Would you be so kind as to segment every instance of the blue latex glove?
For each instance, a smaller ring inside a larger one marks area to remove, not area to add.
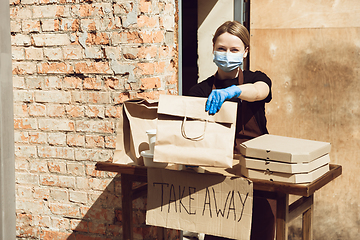
[[[205,111],[209,111],[209,114],[213,115],[213,114],[217,113],[220,109],[225,100],[228,100],[235,97],[239,97],[242,91],[241,91],[239,87],[238,87],[234,85],[224,89],[216,89],[212,91],[207,100],[206,105]]]

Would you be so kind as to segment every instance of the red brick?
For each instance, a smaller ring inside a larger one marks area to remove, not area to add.
[[[157,88],[161,87],[161,82],[159,78],[158,77],[155,77],[151,78],[145,78],[141,79],[141,85],[140,89],[144,90],[149,89]]]
[[[70,226],[71,230],[74,230],[80,232],[88,232],[89,230],[88,222],[84,220],[71,219],[70,222]]]
[[[48,172],[47,161],[43,160],[33,159],[30,162],[30,172],[35,173],[46,173]]]
[[[86,164],[86,175],[88,176],[101,178],[106,177],[106,173],[103,171],[101,171],[95,170],[95,164]],[[90,185],[89,186],[90,188]]]
[[[38,117],[43,116],[47,115],[46,114],[46,109],[45,105],[37,104],[32,104],[30,105],[29,106],[29,115],[32,116]]]
[[[140,34],[138,33],[140,32],[126,32],[124,33],[120,33],[120,38],[123,39],[125,38],[127,43],[142,43],[144,42]]]
[[[60,162],[57,160],[55,161],[50,161],[48,162],[48,166],[49,172],[54,173],[62,173],[62,174],[66,173],[66,163],[64,162]]]
[[[76,63],[75,66],[75,72],[78,73],[83,73],[106,74],[111,74],[112,72],[112,70],[111,70],[108,62],[82,62],[80,63]]]
[[[166,65],[166,63],[164,62],[156,62],[154,63],[155,67],[155,72],[158,73],[164,73]]]
[[[84,89],[96,90],[100,90],[102,85],[102,81],[100,79],[96,78],[85,78],[84,81],[83,85]]]
[[[42,33],[40,34],[36,34],[32,35],[33,43],[34,41],[34,46],[39,46],[37,47],[46,46],[63,46],[68,45],[70,44],[70,40],[68,35],[66,34],[59,34],[61,33],[54,34],[46,33]]]
[[[137,66],[137,73],[141,75],[150,75],[155,73],[155,64],[153,63],[138,63]]]
[[[15,103],[14,106],[14,116],[15,118],[20,117],[26,117],[30,116],[28,114],[28,108],[27,104],[19,104]]]
[[[70,92],[64,91],[35,91],[34,97],[35,95],[35,101],[40,103],[57,103],[55,104],[64,103],[70,103],[71,99],[70,96]]]
[[[67,105],[66,108],[66,113],[71,117],[76,118],[83,117],[85,115],[84,112],[84,106],[72,105]]]
[[[173,56],[174,54],[174,48],[170,46],[163,46],[159,48],[159,55],[160,59],[164,58],[168,58]]]
[[[109,43],[109,36],[105,33],[98,32],[94,33],[88,33],[88,37],[87,38],[86,43],[92,45],[108,45]]]
[[[118,89],[120,88],[119,84],[120,82],[118,78],[112,77],[108,77],[104,79],[104,83],[107,88],[114,89]]]
[[[74,71],[73,67],[72,66],[68,64],[63,62],[59,63],[46,63],[48,62],[44,63],[38,64],[38,72],[39,74],[52,73],[73,73]]]
[[[115,118],[119,118],[121,115],[121,109],[123,109],[119,106],[108,106],[110,107],[106,107],[105,115],[106,117]]]
[[[84,147],[85,145],[85,136],[78,134],[68,134],[67,137],[67,144],[72,147],[78,146],[79,147]]]
[[[105,237],[106,236],[100,236],[96,234],[92,235],[79,233],[75,233],[75,236],[76,240],[113,240],[113,239]],[[70,239],[68,240],[72,240],[74,239]]]
[[[14,134],[14,139],[16,143],[28,143],[29,141],[29,136],[28,132],[19,132],[15,131]]]
[[[44,158],[53,158],[68,159],[73,160],[74,158],[74,149],[70,148],[62,147],[42,146],[39,146],[38,149],[38,153],[39,157]]]
[[[36,132],[29,132],[29,143],[40,144],[46,144],[47,142],[47,135],[46,133]]]
[[[36,71],[36,63],[34,62],[13,62],[12,65],[13,68],[12,73],[15,75],[30,74],[34,74]]]
[[[139,17],[138,15],[137,23],[139,28],[147,27],[152,28],[156,26],[158,21],[158,18],[156,17],[151,17],[144,15],[140,15]]]
[[[85,165],[84,167],[83,163],[74,162],[70,162],[68,163],[67,164],[67,170],[68,174],[70,174],[74,176],[85,176]],[[76,184],[78,184],[79,178],[77,178],[76,181],[77,181]]]
[[[24,173],[17,172],[15,176],[15,182],[19,184],[28,185],[32,185],[37,186],[39,183],[39,179],[37,174],[22,172]]]
[[[57,231],[43,230],[42,229],[41,238],[43,240],[67,240],[71,234],[72,233],[66,233]]]
[[[55,145],[61,146],[65,146],[66,144],[66,133],[60,132],[49,132],[51,133],[47,133],[48,137],[48,141],[49,145],[50,145],[57,146]]]
[[[98,162],[99,161],[111,161],[112,159],[113,152],[112,150],[102,149],[77,149],[75,152],[75,159],[77,160]]]
[[[14,121],[14,128],[17,129],[35,129],[37,128],[36,119],[28,118],[15,118]]]
[[[44,53],[45,59],[50,60],[63,60],[63,58],[62,49],[60,48],[44,48]]]
[[[64,119],[39,119],[39,127],[41,130],[48,131],[72,131],[75,129],[74,122],[70,120]]]
[[[64,116],[65,112],[65,108],[64,105],[47,105],[47,115],[50,117],[60,117]]]
[[[33,221],[35,226],[43,227],[48,228],[52,227],[51,226],[50,222],[51,220],[49,216],[42,216],[37,215],[33,216]]]
[[[52,218],[52,229],[59,229],[60,231],[64,229],[69,229],[70,225],[70,223],[69,219],[65,218]]]
[[[158,47],[156,46],[143,46],[138,49],[138,57],[141,59],[154,59],[157,55]]]
[[[152,91],[150,92],[145,92],[137,93],[137,95],[136,96],[140,98],[150,99],[154,100],[158,100],[160,95],[161,94],[165,94],[165,91]]]
[[[100,206],[96,207],[97,206],[94,206],[86,212],[86,218],[87,217],[91,219],[104,221],[113,222],[115,216],[114,215],[114,211],[111,209],[105,209]],[[82,212],[84,212],[85,214],[85,208],[86,207],[82,208]]]
[[[112,236],[116,237],[121,235],[122,233],[122,226],[110,224],[107,227],[107,232],[111,233],[112,235]]]
[[[94,233],[101,234],[105,234],[106,230],[106,226],[103,224],[96,223],[92,222],[89,222],[89,232]]]
[[[27,48],[29,49],[25,49],[25,58],[28,60],[43,60],[43,50],[39,48]]]
[[[20,0],[10,0],[10,5],[16,5],[20,4]]]
[[[76,6],[72,6],[72,9],[71,9],[73,12],[78,14],[78,16],[83,17],[87,17],[91,16],[95,13],[96,9],[96,7],[90,4],[82,4],[84,5]]]
[[[33,197],[37,199],[49,199],[50,197],[50,190],[46,188],[35,187],[33,193]]]
[[[139,8],[140,12],[146,13],[150,13],[151,11],[151,5],[152,1],[146,0],[140,0],[140,4]]]
[[[81,22],[82,29],[87,29],[87,31],[94,31],[98,30],[96,28],[96,24],[94,20],[95,19],[82,19]]]
[[[161,43],[164,39],[164,33],[161,31],[151,32],[145,31],[143,31],[139,33],[140,35],[140,37],[143,41],[143,43]]]
[[[120,104],[130,99],[130,94],[127,92],[123,92],[121,93],[115,93],[113,97],[113,100],[115,104]]]
[[[73,46],[65,46],[63,47],[63,51],[64,59],[66,60],[71,59],[75,60],[77,59],[81,59],[83,56],[83,50],[80,45],[75,45]]]
[[[87,135],[85,139],[86,139],[86,147],[89,148],[104,148],[105,140],[104,141],[104,136],[88,135]]]
[[[62,84],[61,77],[57,76],[47,76],[49,77],[45,77],[44,82],[45,89],[50,90],[60,90],[62,88]]]
[[[110,93],[108,92],[88,92],[87,97],[87,101],[88,103],[99,104],[105,104],[110,103]]]
[[[64,88],[69,89],[80,89],[82,85],[82,79],[77,77],[65,77],[63,80],[63,84]]]
[[[24,20],[22,23],[22,28],[24,32],[39,32],[40,30],[40,21],[36,20]]]
[[[86,107],[86,112],[85,112],[87,117],[92,118],[101,118],[101,119],[105,118],[105,107],[103,106],[93,105]]]

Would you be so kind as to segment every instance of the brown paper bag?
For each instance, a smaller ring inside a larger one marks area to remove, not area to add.
[[[116,149],[114,155],[114,162],[123,164],[134,163],[138,165],[143,165],[141,154],[140,156],[141,151],[149,149],[148,138],[146,131],[152,129],[156,129],[157,111],[158,102],[154,101],[142,99],[133,99],[135,100],[130,100],[123,103],[121,115],[117,128]]]
[[[157,132],[156,139],[154,157],[154,162],[165,162],[189,165],[194,165],[218,167],[232,167],[233,159],[233,152],[237,106],[237,103],[231,102],[225,102],[222,106],[219,112],[214,115],[209,115],[205,110],[206,98],[190,97],[167,95],[160,95],[158,110]]]

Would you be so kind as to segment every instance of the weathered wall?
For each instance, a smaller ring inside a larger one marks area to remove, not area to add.
[[[120,177],[110,173],[95,171],[94,166],[97,161],[112,161],[115,145],[116,125],[122,103],[127,99],[136,97],[157,98],[159,94],[177,94],[177,57],[175,16],[176,18],[176,0],[94,0],[86,1],[10,0],[13,70],[15,129],[17,239],[81,239],[122,239],[120,188]],[[155,231],[153,227],[144,226],[145,210],[145,202],[141,199],[134,203],[135,239],[153,238]],[[173,231],[174,238],[179,233]]]
[[[332,146],[330,162],[343,165],[343,175],[316,193],[315,198],[314,239],[320,240],[339,239],[360,239],[360,197],[358,189],[360,165],[358,159],[360,148],[360,36],[360,2],[355,0],[288,1],[251,0],[251,46],[250,69],[264,71],[273,81],[273,99],[266,109],[269,132],[274,134],[330,142]],[[301,239],[299,233],[300,222],[295,220],[289,234],[291,239]]]

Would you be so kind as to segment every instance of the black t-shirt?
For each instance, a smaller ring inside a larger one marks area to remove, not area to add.
[[[265,107],[265,103],[270,102],[272,98],[272,94],[271,89],[272,83],[270,79],[267,75],[262,72],[258,71],[253,72],[251,71],[243,71],[243,83],[254,83],[259,81],[263,81],[268,85],[270,90],[268,96],[264,100],[252,102],[243,101],[238,98],[232,99],[229,101],[237,101],[238,103],[237,123],[236,130],[237,134],[236,138],[243,138],[242,141],[252,139],[254,136],[242,136],[238,134],[240,130],[244,128],[244,126],[239,126],[239,119],[241,119],[241,125],[244,125],[250,120],[251,116],[254,116],[262,135],[268,133],[266,126]],[[226,88],[233,85],[239,85],[238,78],[231,79],[219,80],[213,75],[205,80],[193,86],[189,91],[188,95],[196,97],[208,97],[212,91],[214,84],[216,89],[221,89]],[[244,106],[246,102],[246,111],[251,111],[251,113],[243,114],[242,106]]]

